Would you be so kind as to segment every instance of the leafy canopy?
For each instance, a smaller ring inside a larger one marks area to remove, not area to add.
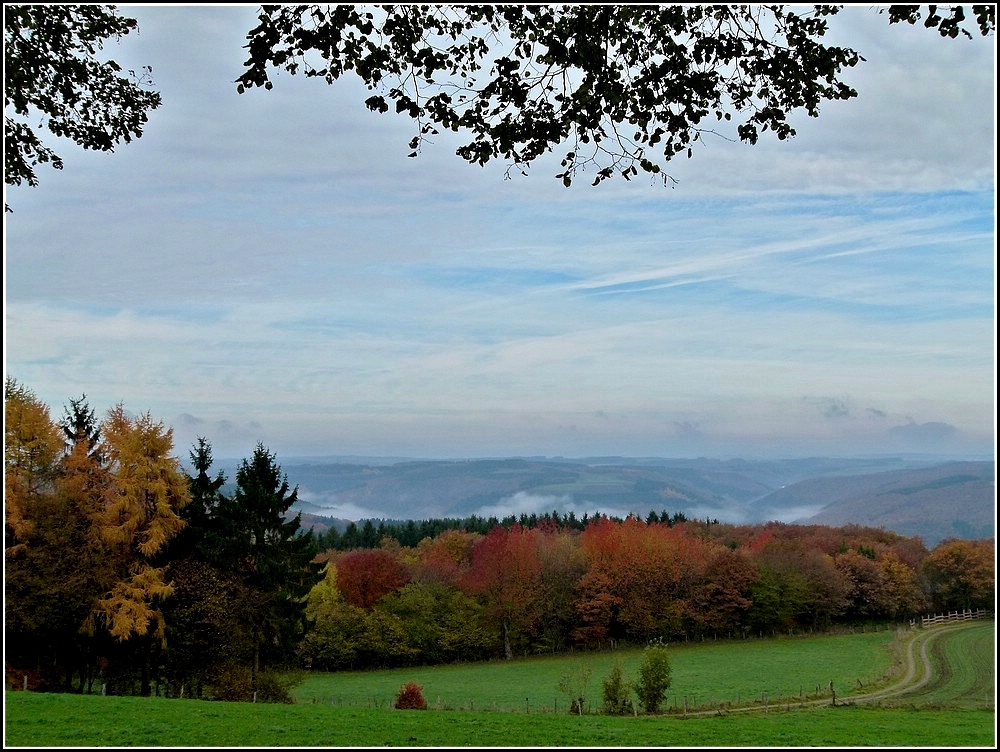
[[[544,153],[568,146],[557,177],[567,186],[586,169],[595,168],[594,186],[618,174],[628,181],[640,169],[669,181],[663,166],[678,154],[692,155],[692,145],[721,122],[735,121],[738,139],[753,145],[767,130],[783,141],[796,133],[787,116],[798,109],[816,118],[824,101],[853,99],[858,93],[840,79],[842,71],[864,60],[854,49],[823,44],[828,22],[843,6],[700,5],[415,5],[369,6],[263,5],[258,24],[248,35],[246,70],[237,82],[240,94],[252,87],[271,89],[270,67],[332,82],[351,71],[374,93],[364,103],[372,111],[405,113],[417,122],[409,156],[416,156],[423,142],[444,128],[472,138],[455,152],[470,163],[483,165],[499,157],[521,172]],[[965,14],[961,5],[940,16],[937,6],[930,6],[924,24],[946,37],[973,36],[964,28]],[[995,6],[972,6],[981,35],[995,31]],[[915,23],[923,17],[919,6],[890,6],[889,21]]]
[[[48,163],[58,170],[64,166],[61,158],[43,142],[31,123],[41,122],[52,135],[69,139],[87,150],[113,151],[116,145],[140,137],[150,112],[162,103],[159,93],[147,89],[151,68],[145,68],[138,76],[133,70],[124,75],[121,66],[112,60],[99,59],[106,39],[120,39],[138,27],[136,20],[119,16],[114,5],[4,5],[4,169],[6,185],[37,185],[36,165]]]

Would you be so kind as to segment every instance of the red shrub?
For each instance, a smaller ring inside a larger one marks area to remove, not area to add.
[[[423,687],[412,681],[411,681],[401,687],[395,704],[395,708],[400,709],[427,709],[427,703],[422,693]]]

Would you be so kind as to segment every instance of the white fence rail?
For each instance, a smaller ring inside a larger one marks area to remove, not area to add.
[[[985,609],[967,610],[955,611],[934,615],[920,616],[920,627],[927,627],[950,622],[984,618],[991,618],[993,615],[992,611]],[[917,626],[917,619],[911,619],[911,626]]]

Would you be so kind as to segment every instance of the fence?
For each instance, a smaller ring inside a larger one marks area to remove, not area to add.
[[[929,616],[920,616],[920,627],[927,627],[950,622],[992,617],[992,611],[985,609],[967,609],[960,611],[956,611]],[[916,626],[916,619],[911,619],[911,627]]]

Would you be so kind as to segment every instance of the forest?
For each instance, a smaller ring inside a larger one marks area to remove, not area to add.
[[[175,454],[172,429],[148,414],[132,415],[119,403],[99,419],[85,397],[70,400],[58,421],[29,388],[8,377],[5,381],[5,664],[8,687],[58,691],[288,702],[290,684],[302,670],[363,669],[502,659],[537,654],[700,639],[741,639],[854,625],[906,621],[924,612],[993,607],[995,540],[944,540],[929,551],[920,538],[857,525],[728,524],[651,511],[646,518],[535,516],[352,524],[345,532],[312,533],[291,510],[298,497],[272,452],[260,443],[239,465],[232,481],[213,469],[212,445],[203,437],[188,452],[190,471]]]

